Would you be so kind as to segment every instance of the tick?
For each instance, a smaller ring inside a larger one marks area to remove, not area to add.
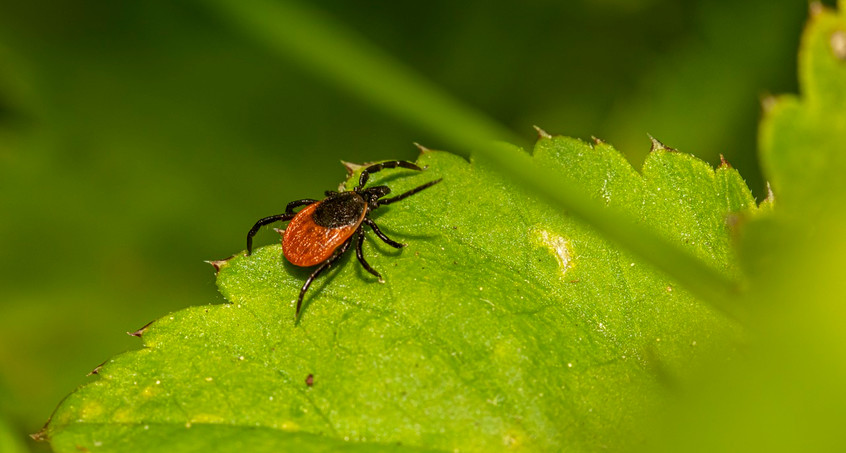
[[[262,226],[279,221],[290,221],[283,233],[282,245],[284,257],[294,265],[302,267],[317,266],[302,286],[296,305],[295,319],[298,319],[304,296],[314,279],[339,260],[355,241],[357,259],[366,271],[378,278],[380,283],[384,282],[381,274],[371,267],[363,257],[362,246],[365,238],[363,228],[365,224],[385,243],[398,249],[406,246],[387,237],[370,217],[371,212],[380,207],[400,201],[439,183],[441,179],[434,180],[391,198],[383,198],[392,192],[389,187],[382,185],[365,188],[370,175],[384,169],[401,168],[422,171],[421,167],[406,161],[389,161],[370,165],[361,172],[358,184],[353,190],[340,192],[326,191],[324,200],[306,199],[289,202],[284,213],[266,217],[257,221],[247,234],[247,255],[251,255],[253,238]],[[297,212],[293,211],[300,206],[306,206]]]

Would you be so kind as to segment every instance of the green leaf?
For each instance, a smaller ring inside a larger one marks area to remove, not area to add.
[[[746,360],[705,370],[681,393],[675,410],[670,410],[665,451],[843,451],[846,447],[842,431],[846,405],[846,340],[844,333],[846,281],[843,277],[843,258],[846,254],[846,151],[846,2],[839,1],[839,12],[812,3],[811,16],[802,37],[799,63],[800,95],[784,95],[765,101],[765,116],[760,126],[761,159],[774,194],[774,206],[770,214],[751,221],[741,232],[739,249],[749,288],[742,303],[748,307],[750,332]]]
[[[427,171],[384,171],[373,176],[371,184],[388,184],[396,193],[440,177],[443,182],[411,198],[375,211],[374,218],[386,234],[410,246],[398,252],[367,233],[365,257],[387,280],[381,285],[348,254],[335,269],[318,279],[307,294],[300,323],[294,324],[294,301],[309,269],[295,268],[283,259],[280,245],[264,246],[248,257],[238,254],[221,266],[217,285],[230,304],[194,307],[157,320],[143,332],[144,349],[115,357],[98,370],[99,378],[69,396],[56,411],[46,431],[57,451],[73,451],[79,446],[100,451],[125,451],[128,445],[141,445],[144,451],[195,451],[194,440],[221,451],[323,451],[345,446],[366,451],[418,447],[446,451],[538,451],[614,449],[643,439],[642,424],[665,396],[664,382],[704,356],[725,355],[741,337],[737,325],[699,302],[654,269],[617,248],[581,222],[546,205],[484,164],[442,152],[425,152],[418,161]],[[732,211],[747,216],[757,209],[739,174],[726,165],[715,170],[689,155],[662,150],[651,153],[640,176],[613,147],[560,137],[539,140],[532,161],[564,177],[578,180],[595,199],[625,212],[729,277],[738,274],[726,219]]]

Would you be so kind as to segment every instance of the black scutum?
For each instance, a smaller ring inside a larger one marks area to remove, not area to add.
[[[313,221],[319,226],[329,228],[338,228],[351,225],[357,223],[367,205],[365,201],[355,192],[343,192],[329,197],[322,201],[312,214]]]

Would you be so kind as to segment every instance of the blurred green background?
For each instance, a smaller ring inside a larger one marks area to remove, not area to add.
[[[24,435],[38,430],[62,397],[87,380],[86,373],[111,356],[139,345],[138,340],[124,335],[155,318],[190,305],[224,302],[214,286],[212,268],[202,260],[226,257],[243,249],[245,233],[257,218],[279,212],[290,199],[320,196],[323,190],[335,188],[346,174],[339,162],[416,157],[415,141],[436,149],[453,149],[452,142],[397,119],[251,40],[200,1],[113,2],[76,0],[17,2],[2,0],[0,4],[0,345],[0,430]],[[600,137],[622,150],[638,168],[649,147],[648,132],[670,146],[717,164],[720,152],[741,171],[759,198],[765,186],[754,158],[760,97],[766,93],[795,92],[796,48],[808,6],[805,1],[694,1],[646,0],[467,2],[434,1],[398,4],[375,1],[344,2],[317,0],[307,3],[350,28],[460,100],[532,141],[534,124],[556,133],[583,138]],[[275,233],[262,232],[259,244],[276,241]]]

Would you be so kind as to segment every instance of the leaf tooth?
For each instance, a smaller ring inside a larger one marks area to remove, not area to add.
[[[773,192],[769,181],[767,181],[766,185],[767,195],[763,202],[771,203],[774,202],[774,194]]]
[[[141,338],[142,336],[146,331],[155,321],[155,320],[149,322],[143,326],[139,329],[133,332],[127,332],[127,336],[128,335],[136,337]]]
[[[215,273],[217,273],[236,255],[232,255],[228,257],[220,260],[207,260],[203,261],[213,266],[215,270]]]
[[[773,109],[777,102],[777,98],[771,94],[767,93],[761,97],[760,102],[763,113],[769,113]]]
[[[340,161],[345,168],[347,173],[347,178],[352,177],[357,171],[365,166],[364,164],[359,164],[342,160]]]
[[[426,153],[431,152],[431,149],[417,142],[413,142],[413,145],[419,150],[421,154],[425,154]]]
[[[98,375],[103,366],[110,360],[107,359],[98,365],[87,374],[86,376]]]
[[[651,147],[650,152],[654,152],[660,150],[670,152],[677,152],[677,150],[673,148],[667,146],[657,139],[650,134],[647,134],[649,137],[652,143]]]
[[[43,442],[51,440],[48,433],[48,425],[50,424],[50,420],[48,420],[41,429],[37,432],[29,435],[32,439],[38,442]]]
[[[595,136],[591,136],[591,138],[594,144],[597,145],[603,145],[607,143],[606,141],[602,139]]]
[[[537,131],[538,136],[538,140],[547,139],[553,138],[551,137],[553,136],[538,126],[533,124],[533,128]]]
[[[722,153],[719,154],[720,158],[720,163],[721,161],[719,168],[732,168],[731,164],[727,161]]]
[[[821,1],[816,0],[809,2],[809,15],[811,18],[815,18],[824,12],[826,8]]]

